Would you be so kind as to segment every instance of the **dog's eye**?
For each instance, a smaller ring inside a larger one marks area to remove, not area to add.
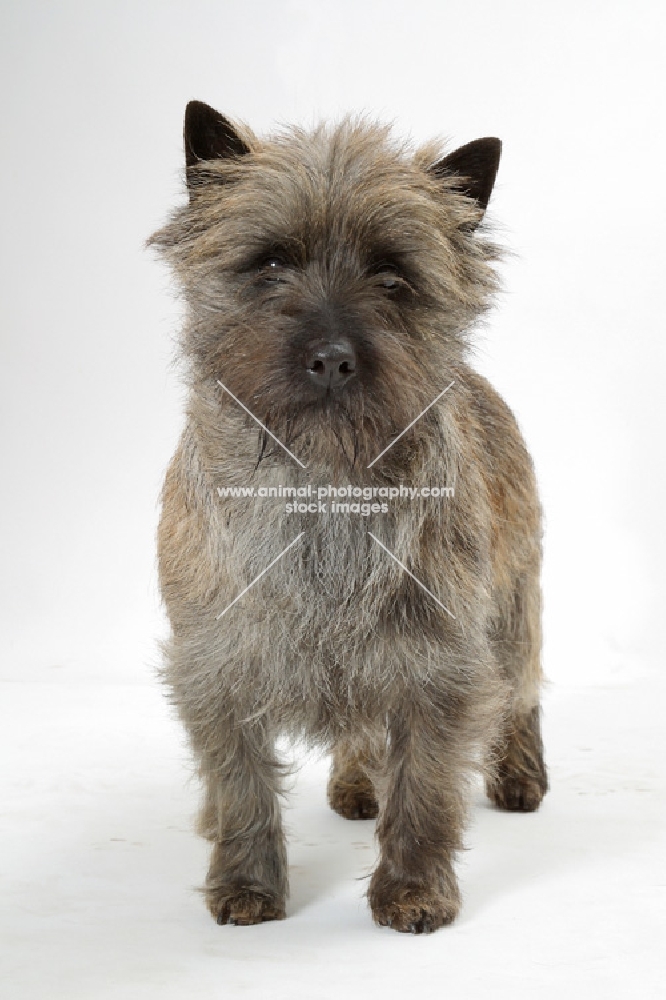
[[[395,292],[406,285],[405,280],[395,267],[391,265],[382,265],[375,270],[375,278],[381,289],[389,293]]]
[[[380,278],[380,282],[383,288],[387,290],[392,291],[398,288],[400,284],[400,278],[393,272],[388,272],[388,271],[381,274]]]
[[[271,282],[278,282],[283,280],[284,274],[285,264],[283,260],[275,255],[266,259],[261,266],[261,270],[264,280]]]

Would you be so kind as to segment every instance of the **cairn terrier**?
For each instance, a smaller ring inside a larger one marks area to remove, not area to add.
[[[275,747],[279,735],[304,739],[333,753],[328,792],[331,807],[349,820],[376,817],[380,860],[369,882],[368,897],[375,922],[401,931],[428,932],[454,920],[461,903],[453,862],[462,840],[473,775],[482,772],[490,799],[503,810],[534,811],[548,788],[540,732],[540,512],[533,467],[511,411],[467,361],[470,331],[492,302],[499,251],[484,233],[483,218],[499,166],[500,140],[484,137],[445,155],[437,142],[413,150],[394,139],[390,129],[359,117],[307,131],[295,126],[263,139],[200,102],[186,109],[184,133],[189,200],[151,240],[173,267],[187,307],[181,346],[189,390],[185,429],[165,479],[158,539],[160,586],[172,627],[165,649],[164,678],[186,729],[205,790],[198,831],[213,843],[204,896],[217,923],[248,924],[284,917],[288,867],[279,801],[286,765]],[[305,496],[323,484],[343,488],[337,496],[398,498],[357,507],[326,501],[284,504],[284,496]],[[422,488],[447,487],[446,499],[424,496]]]

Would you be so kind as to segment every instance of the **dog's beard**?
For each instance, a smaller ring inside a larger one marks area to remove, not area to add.
[[[365,469],[425,410],[441,390],[442,376],[433,374],[446,369],[446,363],[423,350],[407,349],[403,339],[385,331],[385,337],[376,339],[381,346],[359,352],[360,372],[344,386],[331,387],[327,393],[318,393],[283,351],[275,357],[258,356],[244,359],[223,383],[240,400],[247,401],[252,413],[264,426],[258,433],[255,467],[283,460],[285,447],[304,465],[342,473]],[[391,449],[391,474],[401,474],[400,459],[403,448]]]
[[[284,408],[272,407],[264,415],[263,422],[268,430],[305,465],[326,467],[333,471],[355,471],[365,469],[401,430],[389,416],[385,408],[369,404],[361,392],[352,396],[343,394]],[[261,430],[258,437],[257,466],[283,450],[265,430]]]

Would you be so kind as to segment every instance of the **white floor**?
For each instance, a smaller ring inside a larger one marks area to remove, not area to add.
[[[4,683],[0,689],[0,739],[2,743],[0,969],[3,996],[16,1000],[235,997],[271,998],[446,997],[450,1000],[658,998],[666,995],[666,860],[663,723],[665,685],[649,677],[625,686],[550,690],[546,699],[545,736],[553,789],[536,815],[506,815],[491,809],[479,793],[465,854],[459,866],[465,904],[457,923],[430,936],[403,935],[373,926],[363,895],[375,855],[372,822],[348,823],[329,811],[324,798],[326,761],[307,761],[296,778],[288,812],[292,893],[286,921],[247,928],[215,926],[194,888],[204,877],[207,847],[191,830],[197,795],[182,737],[157,686],[76,684],[54,671],[54,683]]]

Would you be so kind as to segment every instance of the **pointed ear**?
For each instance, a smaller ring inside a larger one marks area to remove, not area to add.
[[[498,138],[487,137],[475,140],[459,148],[430,167],[430,172],[439,178],[457,175],[463,179],[460,188],[462,194],[476,201],[479,207],[485,211],[494,185],[499,165],[502,145]]]
[[[186,108],[184,124],[184,139],[186,166],[191,167],[202,161],[233,156],[241,156],[250,152],[249,148],[237,133],[227,119],[205,103],[197,101],[191,101]]]

